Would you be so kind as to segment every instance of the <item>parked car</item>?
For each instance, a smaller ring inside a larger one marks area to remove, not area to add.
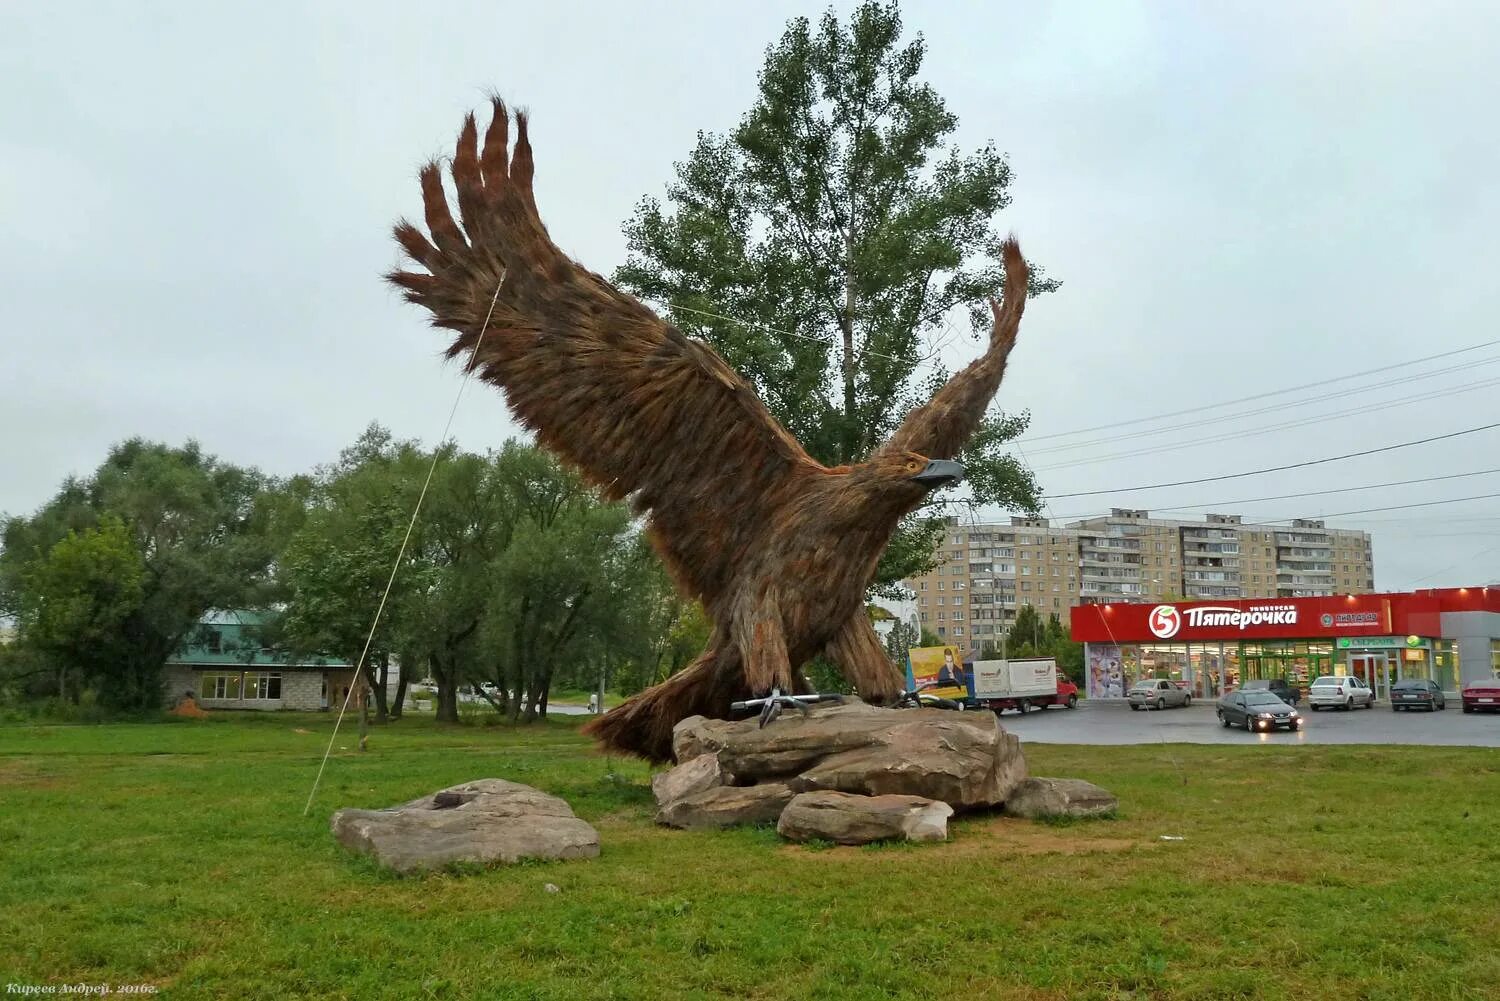
[[[1372,710],[1376,699],[1375,692],[1359,678],[1351,676],[1336,675],[1318,677],[1309,688],[1308,705],[1314,711],[1324,708],[1335,708],[1352,709],[1357,706]]]
[[[1191,694],[1167,679],[1148,679],[1137,682],[1126,694],[1130,707],[1133,711],[1148,707],[1158,709],[1162,709],[1168,706],[1186,706],[1191,704]]]
[[[1479,711],[1500,711],[1500,679],[1493,678],[1467,682],[1461,690],[1462,709],[1465,714]]]
[[[1423,708],[1429,711],[1441,710],[1446,708],[1444,693],[1436,683],[1425,679],[1406,679],[1397,682],[1391,687],[1390,694],[1391,708],[1393,712],[1399,709]]]
[[[1239,691],[1247,692],[1252,691],[1268,691],[1286,704],[1295,707],[1300,699],[1300,690],[1293,686],[1283,679],[1255,679],[1246,681],[1240,686]]]
[[[1249,732],[1268,731],[1279,727],[1299,731],[1303,725],[1303,719],[1297,710],[1266,690],[1241,690],[1224,695],[1217,704],[1217,715],[1223,726],[1241,725]]]

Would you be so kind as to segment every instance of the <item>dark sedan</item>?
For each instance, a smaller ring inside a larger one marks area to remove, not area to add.
[[[1218,718],[1225,727],[1240,725],[1250,732],[1269,731],[1278,728],[1300,731],[1304,722],[1298,711],[1268,692],[1250,690],[1229,693],[1219,700],[1217,708]]]
[[[1283,679],[1253,679],[1244,682],[1240,687],[1240,691],[1265,691],[1275,696],[1285,703],[1294,707],[1298,704],[1300,697],[1300,690],[1292,686]]]
[[[1433,711],[1447,708],[1443,690],[1436,683],[1425,679],[1404,679],[1393,684],[1389,692],[1392,711],[1399,709],[1407,710],[1417,708]]]

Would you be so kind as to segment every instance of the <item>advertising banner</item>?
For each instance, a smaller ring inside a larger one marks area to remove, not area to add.
[[[970,697],[970,683],[964,668],[958,648],[949,646],[912,648],[908,652],[908,685],[913,688],[933,682],[938,686],[928,690],[923,694],[952,699],[965,699]]]
[[[1071,631],[1073,640],[1092,643],[1177,643],[1204,640],[1279,639],[1375,635],[1388,635],[1393,632],[1390,600],[1378,594],[1319,598],[1280,598],[1147,604],[1112,603],[1077,606],[1071,610]]]

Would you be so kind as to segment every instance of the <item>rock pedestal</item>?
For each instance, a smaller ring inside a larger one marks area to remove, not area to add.
[[[483,779],[449,788],[396,807],[381,810],[343,809],[333,815],[331,827],[337,841],[351,849],[372,855],[379,863],[400,873],[439,868],[452,862],[513,863],[522,859],[581,859],[599,856],[599,836],[593,827],[575,816],[566,802],[528,786],[499,779]]]
[[[756,720],[726,721],[692,717],[679,723],[672,738],[679,766],[653,779],[660,823],[685,829],[777,821],[780,833],[794,840],[822,839],[850,845],[885,839],[945,840],[947,818],[955,810],[999,806],[1027,776],[1018,738],[1003,731],[993,713],[881,709],[851,699],[842,705],[813,707],[806,716],[787,713],[762,729]]]

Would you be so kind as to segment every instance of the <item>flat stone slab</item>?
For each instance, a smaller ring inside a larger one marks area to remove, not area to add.
[[[713,786],[668,802],[657,812],[656,821],[664,825],[684,829],[713,829],[744,825],[767,824],[777,821],[783,810],[792,799],[794,793],[783,783],[765,783],[751,786]]]
[[[599,835],[593,827],[575,816],[566,801],[523,784],[497,779],[483,779],[444,789],[402,805],[381,810],[341,809],[334,814],[330,825],[335,838],[347,848],[373,856],[380,864],[402,873],[440,868],[453,862],[513,863],[523,859],[555,860],[596,858],[599,853]]]
[[[802,792],[794,797],[782,813],[777,828],[779,834],[793,841],[824,840],[847,845],[857,845],[886,840],[925,841],[946,841],[947,835],[946,823],[954,811],[948,804],[919,797],[899,795],[868,796],[830,791]]]
[[[1118,806],[1118,798],[1101,787],[1084,780],[1036,777],[1022,781],[1005,802],[1005,812],[1022,818],[1035,819],[1066,816],[1080,818],[1104,816],[1114,813]]]

